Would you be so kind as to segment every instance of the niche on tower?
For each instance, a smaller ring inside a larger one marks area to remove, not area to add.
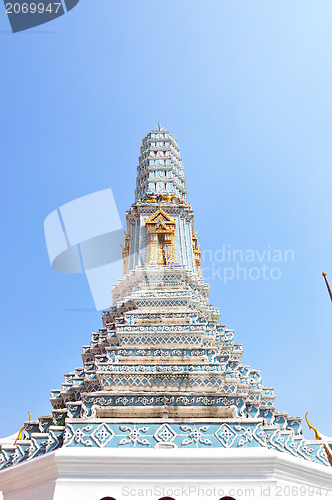
[[[147,230],[148,240],[147,265],[151,266],[160,265],[178,265],[176,258],[175,241],[175,231],[176,221],[170,217],[168,213],[160,207],[150,217],[145,219],[145,223]]]

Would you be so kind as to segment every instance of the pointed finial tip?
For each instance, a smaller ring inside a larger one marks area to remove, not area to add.
[[[306,412],[305,417],[305,419],[309,428],[310,429],[311,429],[315,432],[315,436],[316,440],[321,440],[320,434],[319,434],[318,430],[311,425],[308,420],[308,412]]]

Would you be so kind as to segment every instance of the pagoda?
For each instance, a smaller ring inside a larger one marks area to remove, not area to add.
[[[301,484],[307,487],[328,488],[332,478],[329,458],[321,442],[304,438],[301,428],[301,419],[276,410],[274,388],[264,386],[260,371],[242,363],[243,347],[234,340],[234,331],[221,324],[219,309],[209,304],[209,286],[201,276],[201,254],[194,226],[194,212],[187,200],[186,180],[178,143],[171,133],[159,125],[142,140],[136,179],[135,200],[126,215],[127,227],[123,247],[123,277],[112,287],[113,305],[102,313],[103,327],[91,334],[91,343],[82,347],[83,366],[65,374],[61,389],[51,390],[52,413],[26,422],[18,440],[3,445],[0,457],[0,486],[6,499],[79,499],[125,498],[124,484],[166,485],[205,483],[222,484],[276,488],[280,484]],[[166,495],[156,493],[155,500]],[[178,494],[175,500],[186,496]]]

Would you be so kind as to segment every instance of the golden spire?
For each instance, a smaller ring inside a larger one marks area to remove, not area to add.
[[[15,440],[14,444],[15,446],[18,440],[22,440],[23,434],[23,432],[25,428],[25,426],[23,426],[21,430],[20,430],[16,440]],[[31,420],[31,414],[29,410],[28,412],[29,418],[29,423]]]
[[[161,127],[161,123],[158,123],[158,127],[157,127],[159,131],[160,131],[164,130],[164,127]]]
[[[328,292],[330,296],[331,302],[332,300],[332,291],[330,287],[329,283],[327,279],[325,271],[324,273],[323,271],[322,275],[324,278],[328,291]]]
[[[317,430],[317,429],[312,426],[309,422],[307,418],[308,412],[305,414],[305,418],[309,428],[313,430],[314,430],[316,439],[317,440],[323,441],[323,443],[322,443],[328,459],[330,463],[331,466],[332,464],[332,456],[331,449],[329,443],[330,443],[330,439],[325,436],[321,436]]]
[[[307,418],[308,412],[306,412],[305,417],[305,419],[309,428],[313,430],[314,430],[315,434],[316,440],[321,440],[321,438],[318,431],[317,430],[317,429],[312,426],[309,422]]]

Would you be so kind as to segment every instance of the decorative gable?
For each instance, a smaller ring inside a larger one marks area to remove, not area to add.
[[[175,229],[175,219],[173,219],[159,206],[156,212],[153,213],[149,218],[145,219],[145,224],[147,228],[148,232],[167,233],[174,233]]]

